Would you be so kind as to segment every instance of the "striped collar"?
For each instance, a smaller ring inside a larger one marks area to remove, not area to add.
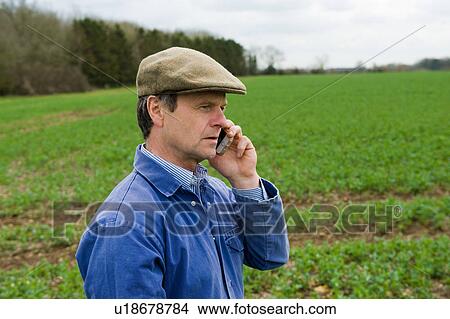
[[[141,152],[159,164],[169,173],[177,180],[181,183],[184,189],[194,191],[195,189],[195,185],[202,179],[207,177],[207,168],[199,163],[196,166],[194,172],[193,172],[168,161],[152,153],[145,148],[145,143],[140,145]]]

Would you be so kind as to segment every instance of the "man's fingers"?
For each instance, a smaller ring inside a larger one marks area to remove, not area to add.
[[[241,158],[249,142],[251,143],[249,139],[248,138],[242,139],[243,138],[242,129],[239,125],[234,125],[234,123],[230,120],[226,120],[226,125],[222,128],[224,128],[228,138],[229,138],[229,142],[228,142],[226,147],[230,147],[229,146],[234,143],[237,143],[237,145],[235,144],[237,148],[237,156]]]
[[[237,147],[237,157],[242,157],[246,149],[250,149],[254,147],[253,146],[249,138],[245,136],[242,136],[239,141]]]
[[[238,125],[234,125],[229,129],[227,133],[228,137],[232,138],[233,136],[235,139],[239,139],[242,135],[242,130],[240,126]]]
[[[227,130],[233,126],[234,124],[231,120],[227,119],[225,125],[222,127],[226,130]]]

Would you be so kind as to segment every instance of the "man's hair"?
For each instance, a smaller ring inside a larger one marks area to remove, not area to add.
[[[138,97],[137,108],[137,118],[138,124],[142,132],[143,136],[146,141],[150,133],[151,129],[153,125],[153,122],[148,112],[147,107],[147,100],[149,96],[147,95]],[[156,96],[162,103],[170,112],[174,112],[177,106],[177,94],[160,94]]]

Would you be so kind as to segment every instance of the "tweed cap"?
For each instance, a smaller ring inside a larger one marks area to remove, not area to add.
[[[143,59],[140,63],[136,81],[138,96],[159,94],[166,93],[188,93],[210,91],[218,91],[228,93],[246,94],[246,87],[237,77],[233,76],[230,72],[208,55],[192,49],[177,47],[172,47],[149,56]]]

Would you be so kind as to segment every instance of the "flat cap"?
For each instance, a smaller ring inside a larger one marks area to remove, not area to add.
[[[166,93],[188,93],[208,91],[218,91],[228,93],[246,94],[246,87],[238,78],[234,76],[220,64],[208,55],[192,49],[179,47],[172,47],[149,56],[143,59],[139,66],[136,82],[138,96],[151,95]]]

